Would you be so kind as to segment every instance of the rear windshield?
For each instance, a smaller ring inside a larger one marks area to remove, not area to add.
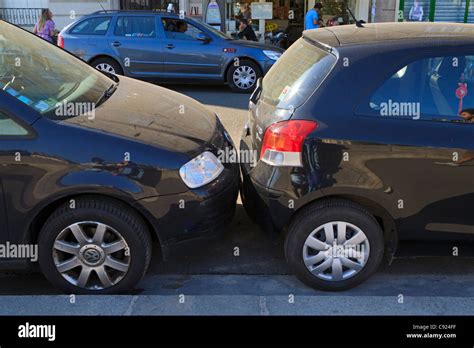
[[[281,108],[289,109],[298,107],[306,101],[312,93],[316,90],[327,75],[337,60],[335,56],[304,39],[300,38],[279,58],[277,62],[270,70],[263,79],[261,99],[265,102]]]

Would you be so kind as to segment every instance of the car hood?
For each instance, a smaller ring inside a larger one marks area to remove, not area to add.
[[[245,40],[233,40],[232,42],[237,45],[251,48],[255,48],[265,50],[269,50],[279,52],[284,52],[284,50],[278,47],[261,43],[253,41]]]
[[[212,113],[204,106],[193,99],[181,94],[165,88],[125,77],[120,77],[120,82],[118,88],[108,100],[95,109],[94,115],[85,115],[72,118],[64,121],[73,124],[128,138],[175,152],[185,153],[194,156],[207,149],[220,148],[224,141],[221,126],[216,115]]]

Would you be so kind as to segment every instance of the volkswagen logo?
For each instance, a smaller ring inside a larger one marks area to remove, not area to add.
[[[95,245],[85,245],[80,251],[80,257],[82,261],[86,264],[90,266],[96,266],[102,262],[105,256],[103,250],[99,247]]]
[[[97,250],[91,249],[89,249],[84,252],[84,256],[85,260],[89,263],[96,263],[100,260],[101,256],[99,252]]]

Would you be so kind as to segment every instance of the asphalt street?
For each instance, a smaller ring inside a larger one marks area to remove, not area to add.
[[[231,225],[220,239],[205,245],[200,245],[176,255],[166,263],[161,262],[157,250],[148,273],[132,294],[117,296],[78,296],[74,298],[58,293],[39,273],[19,272],[0,272],[0,315],[178,315],[182,314],[203,315],[365,315],[474,315],[474,244],[432,243],[402,243],[397,257],[391,265],[385,267],[365,283],[349,291],[334,293],[316,291],[304,285],[289,273],[285,262],[281,240],[263,233],[249,220],[239,202],[235,218]],[[241,131],[247,117],[248,95],[231,93],[225,86],[168,86],[173,89],[196,99],[218,114],[237,145]],[[458,255],[453,257],[453,247],[458,247]],[[235,255],[236,247],[240,253]]]

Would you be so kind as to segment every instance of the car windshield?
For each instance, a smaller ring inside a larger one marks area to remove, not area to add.
[[[193,19],[203,26],[209,31],[221,38],[224,39],[228,40],[232,40],[232,37],[215,28],[208,24],[200,20],[196,19]]]
[[[7,93],[43,115],[56,115],[55,110],[60,108],[64,109],[64,104],[88,104],[95,108],[95,104],[107,90],[116,82],[62,50],[55,47],[50,43],[6,22],[0,21],[0,93]],[[74,108],[69,108],[72,112],[64,116],[75,116],[81,112],[73,113]]]

